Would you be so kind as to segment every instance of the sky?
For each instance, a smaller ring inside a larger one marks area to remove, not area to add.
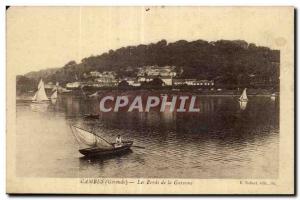
[[[7,29],[6,33],[7,43],[7,68],[11,68],[17,74],[24,74],[28,72],[49,68],[60,67],[72,60],[79,62],[84,58],[93,55],[99,55],[112,49],[116,49],[124,46],[154,43],[162,39],[172,42],[183,39],[189,41],[201,39],[209,41],[214,41],[222,39],[233,40],[239,39],[262,46],[266,46],[275,49],[282,49],[292,38],[287,36],[292,32],[286,24],[293,23],[292,8],[264,7],[257,8],[253,7],[244,8],[240,7],[12,7],[7,10],[6,17]]]

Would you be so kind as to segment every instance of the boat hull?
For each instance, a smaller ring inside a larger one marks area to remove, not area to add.
[[[36,104],[46,104],[50,102],[50,100],[37,101],[33,100],[32,99],[31,103]]]
[[[96,147],[83,149],[80,149],[79,152],[86,157],[104,157],[108,156],[121,154],[126,152],[129,151],[133,143],[132,141],[128,141],[123,143],[123,146],[114,148],[112,149],[105,149]]]
[[[84,118],[91,119],[99,119],[99,114],[86,114],[85,113]]]
[[[239,102],[248,102],[248,100],[239,100]]]

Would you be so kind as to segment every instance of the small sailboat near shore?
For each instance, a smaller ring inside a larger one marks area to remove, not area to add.
[[[109,142],[103,138],[93,133],[78,127],[71,125],[71,129],[74,136],[77,141],[80,145],[83,145],[88,148],[83,148],[79,149],[80,153],[87,157],[103,157],[112,155],[121,154],[129,150],[133,143],[133,141],[123,141],[121,146],[116,147],[114,144]]]
[[[49,104],[49,100],[46,94],[43,80],[41,79],[38,85],[38,89],[32,99],[31,104],[30,106],[33,111],[44,112],[46,112],[48,108]]]
[[[274,93],[273,92],[270,96],[271,100],[275,100],[276,98],[276,94]]]
[[[242,93],[240,97],[239,96],[239,101],[242,102],[248,102],[247,92],[246,94],[246,92],[247,88],[245,88]]]
[[[52,94],[50,98],[52,103],[55,104],[57,100],[57,93],[58,93],[56,89]]]
[[[240,109],[243,110],[245,110],[247,105],[248,101],[247,93],[246,92],[247,88],[245,88],[242,93],[242,94],[239,98]]]
[[[58,95],[59,83],[57,82],[55,87],[53,88],[51,97],[50,97],[52,105],[53,104],[55,104],[57,100]]]
[[[38,85],[38,89],[36,93],[35,94],[32,99],[32,103],[39,104],[44,103],[48,103],[49,101],[49,100],[46,94],[43,80],[41,79]]]

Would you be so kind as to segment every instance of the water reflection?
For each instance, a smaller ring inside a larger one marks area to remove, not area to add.
[[[55,99],[51,99],[51,103],[55,105],[57,101],[56,97]]]
[[[49,103],[47,102],[43,103],[31,103],[30,106],[32,110],[32,111],[39,112],[47,112],[49,105]]]
[[[200,96],[197,104],[200,108],[200,113],[184,113],[151,111],[147,113],[134,112],[104,113],[99,113],[99,101],[94,98],[86,100],[70,96],[58,97],[56,104],[51,104],[42,112],[33,111],[31,107],[27,104],[17,102],[17,163],[19,176],[74,177],[157,177],[200,178],[276,178],[278,168],[279,100],[273,101],[268,97],[251,97],[246,106],[242,108],[238,101],[232,97],[208,97]],[[121,156],[97,160],[82,159],[78,151],[78,147],[69,129],[69,124],[74,124],[93,131],[112,142],[119,133],[124,139],[133,140],[136,145],[145,146],[146,150],[133,148],[131,153]],[[99,119],[83,118],[83,114],[99,114]],[[34,167],[30,167],[27,163],[34,163]],[[37,134],[43,129],[43,135]],[[35,145],[39,152],[31,147]],[[33,123],[39,126],[28,125]],[[49,154],[49,149],[53,150]]]
[[[79,158],[80,162],[80,168],[85,168],[85,167],[90,165],[91,164],[103,165],[108,162],[110,161],[108,160],[118,161],[119,159],[119,161],[123,159],[123,160],[127,158],[126,154],[127,155],[133,152],[131,149],[126,150],[128,151],[124,151],[118,154],[112,155],[108,155],[100,157],[102,158],[92,157],[87,157],[83,156]]]
[[[240,108],[241,110],[245,110],[248,102],[244,101],[240,101],[239,104],[240,104]]]

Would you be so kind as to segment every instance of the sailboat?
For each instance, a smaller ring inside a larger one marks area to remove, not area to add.
[[[276,98],[276,94],[274,93],[272,93],[270,97],[272,99],[270,100],[275,100]]]
[[[243,94],[239,97],[239,101],[242,102],[248,102],[248,98],[246,92],[247,88],[245,88],[242,93]]]
[[[59,88],[59,82],[56,82],[56,85],[53,87],[52,92],[53,93],[56,89],[58,92]]]
[[[133,143],[133,141],[123,141],[123,145],[119,147],[115,147],[114,143],[109,143],[108,141],[101,137],[97,135],[96,134],[83,129],[82,128],[71,125],[71,129],[74,136],[80,146],[85,146],[85,148],[79,149],[79,152],[85,156],[90,157],[101,156],[99,157],[105,156],[123,153],[124,152],[129,150]]]
[[[49,100],[46,94],[43,80],[41,79],[38,85],[38,89],[34,96],[33,95],[32,102],[35,103],[44,103],[49,101]]]
[[[52,94],[50,98],[52,103],[55,104],[57,100],[57,96],[58,90],[56,89]]]
[[[240,109],[243,110],[245,110],[248,102],[248,98],[246,93],[246,89],[248,88],[245,88],[242,93],[242,94],[239,98]]]

